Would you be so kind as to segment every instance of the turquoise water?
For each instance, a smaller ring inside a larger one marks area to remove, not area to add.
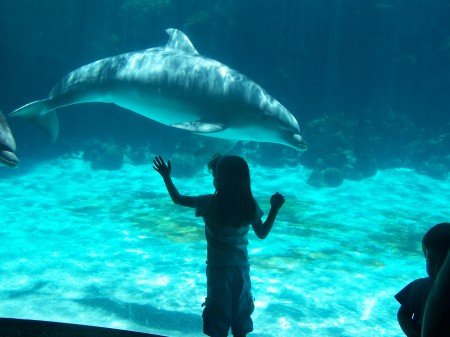
[[[0,211],[2,216],[0,256],[0,316],[51,320],[142,331],[174,336],[202,336],[201,306],[206,292],[205,261],[206,255],[202,221],[194,216],[193,210],[173,205],[158,174],[149,166],[126,165],[119,171],[92,171],[88,164],[78,159],[57,159],[36,164],[25,174],[0,178],[2,197]],[[262,241],[251,233],[249,249],[252,266],[251,271],[256,308],[254,313],[255,337],[280,336],[401,336],[396,319],[397,304],[393,295],[411,280],[426,275],[420,242],[425,231],[434,224],[448,220],[448,199],[450,184],[430,179],[407,169],[380,171],[373,178],[358,182],[346,182],[337,189],[317,189],[305,184],[310,171],[302,167],[270,169],[250,163],[254,193],[264,211],[268,212],[270,195],[277,191],[282,192],[287,200],[269,237]],[[206,170],[191,179],[174,179],[181,192],[194,195],[212,192],[211,177]]]

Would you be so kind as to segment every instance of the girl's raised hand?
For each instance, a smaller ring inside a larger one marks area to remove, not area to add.
[[[154,170],[158,172],[163,178],[170,177],[171,171],[171,164],[170,159],[166,164],[164,160],[161,156],[158,156],[154,158],[153,162],[154,166],[153,165]]]

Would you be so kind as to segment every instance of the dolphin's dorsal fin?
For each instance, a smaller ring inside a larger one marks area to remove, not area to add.
[[[185,53],[198,54],[197,50],[195,48],[189,39],[184,33],[179,30],[171,28],[165,30],[167,32],[169,36],[169,40],[166,46],[166,48],[173,49],[185,52]]]

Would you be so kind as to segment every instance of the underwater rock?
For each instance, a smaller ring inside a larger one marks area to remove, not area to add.
[[[340,170],[343,176],[346,180],[358,181],[371,176],[375,175],[377,171],[376,164],[376,160],[373,156],[373,153],[369,151],[367,152],[356,153],[357,149],[349,149],[344,151],[340,155],[340,162],[335,162],[334,166],[331,166]],[[339,163],[341,164],[338,166],[335,164]],[[328,168],[331,165],[327,165]],[[328,164],[327,161],[324,162]]]
[[[421,130],[420,137],[420,141],[414,142],[412,148],[410,166],[416,169],[417,172],[438,180],[446,180],[448,176],[448,172],[450,171],[450,133],[447,127],[443,127],[440,131],[438,135],[434,134],[429,130]]]
[[[191,177],[195,175],[201,171],[205,166],[209,160],[200,161],[195,155],[191,153],[187,153],[175,152],[170,158],[172,165],[172,171],[173,171],[172,175],[176,177]]]
[[[353,142],[355,122],[348,119],[341,115],[331,116],[326,115],[309,122],[305,125],[303,134],[311,137],[308,141],[308,150],[300,158],[300,162],[307,167],[312,168],[316,166],[319,160],[323,161],[328,165],[334,167],[341,167],[346,163],[348,156],[347,151],[353,152]]]
[[[277,144],[248,141],[243,141],[238,143],[232,152],[242,157],[251,162],[255,162],[262,166],[271,167],[282,167],[286,166],[293,167],[300,165],[300,158],[304,152],[301,153],[291,148]]]
[[[358,160],[357,163],[357,168],[358,170],[361,174],[363,178],[369,178],[375,175],[376,175],[377,171],[378,171],[377,166],[377,162],[375,158],[368,158],[366,159]]]
[[[420,167],[416,168],[416,171],[421,174],[425,175],[437,180],[447,180],[448,176],[448,168],[442,163],[434,162],[425,162]]]
[[[341,168],[342,174],[344,179],[348,180],[357,181],[364,179],[363,175],[362,174],[355,165],[349,163],[345,165],[344,165],[342,169]]]
[[[344,179],[341,171],[335,168],[326,168],[322,173],[322,178],[326,186],[331,187],[337,187],[341,185],[343,183]]]
[[[224,151],[215,148],[205,148],[205,146],[211,145],[208,138],[194,135],[187,135],[180,140],[170,158],[172,164],[172,173],[174,176],[185,177],[191,177],[202,171],[216,153],[224,154]]]
[[[341,168],[351,161],[352,160],[348,158],[352,155],[340,149],[336,151],[337,152],[326,154],[323,158],[323,160],[322,160],[326,167]]]
[[[90,142],[85,142],[85,147],[83,156],[83,160],[91,162],[91,168],[95,170],[118,170],[122,168],[124,161],[124,152],[122,147],[116,144],[110,143],[103,143],[95,140]]]
[[[319,169],[314,169],[311,173],[307,181],[308,184],[314,187],[323,187],[322,183],[321,174],[321,170]]]
[[[317,187],[337,187],[343,184],[344,179],[343,175],[341,171],[335,168],[315,168],[308,179],[307,183],[312,186]]]
[[[384,169],[400,167],[409,167],[410,158],[415,151],[414,144],[419,144],[424,142],[419,138],[420,132],[416,126],[406,115],[390,110],[369,114],[371,131],[371,135],[368,141],[371,149],[374,153],[377,163],[379,169]]]
[[[442,162],[446,167],[449,172],[450,170],[450,155],[447,155],[443,157]]]
[[[95,170],[120,170],[123,165],[123,153],[114,149],[109,149],[101,154],[101,155],[91,162],[91,168]]]
[[[142,165],[151,163],[153,159],[156,156],[150,150],[148,146],[144,146],[141,145],[137,146],[127,146],[124,152],[125,156],[125,161],[130,163],[134,165]]]
[[[248,161],[253,162],[257,162],[262,164],[264,159],[264,153],[265,151],[261,148],[263,144],[258,142],[244,141],[240,141],[242,142],[238,142],[233,152],[244,158]]]
[[[366,112],[360,116],[337,115],[333,116],[322,116],[305,124],[304,137],[309,140],[309,150],[300,156],[300,163],[314,170],[308,181],[311,186],[323,187],[340,186],[342,178],[350,180],[361,180],[375,175],[379,169],[400,168],[412,168],[423,174],[439,180],[447,179],[450,168],[450,125],[443,126],[438,134],[429,129],[417,127],[409,118],[402,114],[391,110]]]

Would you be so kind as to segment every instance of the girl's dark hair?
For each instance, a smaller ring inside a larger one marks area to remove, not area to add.
[[[233,155],[219,156],[210,161],[208,165],[213,174],[215,181],[216,191],[213,200],[214,206],[216,209],[216,224],[223,226],[236,227],[241,227],[249,224],[254,220],[256,213],[256,204],[251,191],[250,172],[247,162],[243,158]]]

